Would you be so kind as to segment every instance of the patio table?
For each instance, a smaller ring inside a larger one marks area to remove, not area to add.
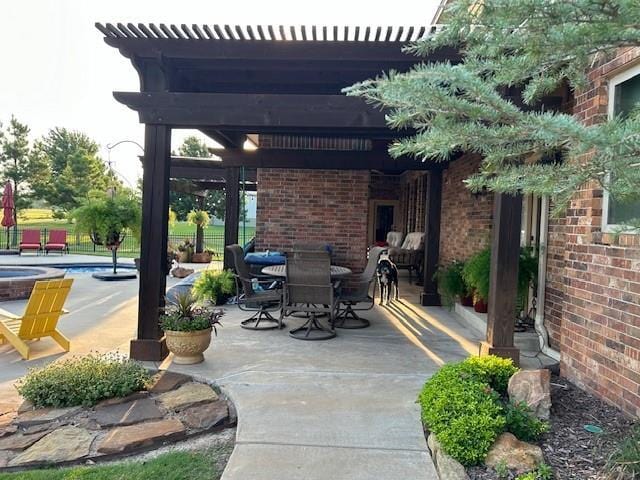
[[[286,277],[286,265],[273,265],[271,266],[267,266],[262,269],[262,273],[266,275],[280,277]],[[330,274],[332,278],[337,278],[349,275],[352,273],[351,269],[346,267],[331,265],[331,272]]]

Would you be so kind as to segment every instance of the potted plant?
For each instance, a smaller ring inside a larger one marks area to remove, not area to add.
[[[183,242],[179,244],[177,248],[178,252],[178,261],[182,263],[191,263],[194,251],[194,245],[190,239],[186,238]]]
[[[235,293],[235,279],[232,272],[228,270],[216,271],[218,270],[204,270],[197,279],[194,284],[192,290],[195,297],[202,301],[208,301],[216,305],[221,305],[226,303],[227,299]]]
[[[193,210],[187,215],[187,219],[189,223],[196,226],[196,231],[195,254],[202,254],[204,246],[203,236],[204,234],[203,229],[207,227],[210,222],[210,218],[206,210]],[[204,263],[201,261],[197,261],[204,257],[198,256],[198,260],[194,259],[195,263]]]
[[[175,250],[171,244],[172,243],[168,243],[167,250],[167,260],[166,273],[170,272],[173,262],[176,258]],[[175,225],[177,218],[175,211],[173,211],[171,207],[169,207],[168,216],[168,223],[169,227],[173,227]],[[140,259],[141,258],[137,257],[133,259],[137,270],[140,271]]]
[[[451,308],[459,298],[461,301],[470,294],[470,290],[463,278],[463,274],[464,263],[459,261],[455,261],[447,265],[440,266],[434,276],[437,283],[439,292],[444,305]]]
[[[205,306],[197,304],[195,297],[189,292],[176,295],[175,302],[165,308],[160,320],[161,326],[165,333],[167,347],[174,355],[174,363],[179,364],[193,364],[202,362],[204,359],[203,352],[210,346],[212,329],[217,337],[216,325],[221,325],[220,320],[223,314],[222,310],[215,310]]]
[[[487,313],[487,302],[489,293],[490,275],[490,260],[491,252],[488,247],[476,253],[466,261],[462,271],[462,275],[465,282],[473,289],[474,295],[474,310],[480,313]]]
[[[139,238],[141,221],[141,210],[138,200],[134,197],[125,193],[116,194],[113,190],[109,193],[92,191],[82,205],[71,213],[71,217],[75,220],[77,232],[88,234],[94,244],[104,246],[112,252],[113,274],[117,275],[117,251],[127,234],[131,233],[135,238]]]

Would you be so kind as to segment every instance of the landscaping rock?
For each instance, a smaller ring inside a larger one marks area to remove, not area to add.
[[[163,413],[156,405],[155,401],[149,398],[144,398],[139,400],[135,400],[124,403],[115,404],[97,408],[91,417],[94,420],[102,427],[121,426],[126,426],[145,421],[158,419],[163,417]]]
[[[0,402],[0,417],[5,415],[9,413],[12,413],[16,411],[16,404],[12,403],[10,403]]]
[[[172,276],[176,278],[184,278],[194,273],[194,269],[186,268],[177,266],[173,268],[170,272],[171,276]]]
[[[1,415],[0,416],[0,429],[1,429],[7,426],[12,423],[12,422],[17,415],[17,412],[13,411],[14,412],[8,412]]]
[[[0,439],[0,450],[23,450],[27,448],[46,435],[48,432],[45,431],[33,434],[16,433],[12,435],[4,437]]]
[[[428,446],[431,451],[433,460],[440,480],[470,480],[463,465],[443,451],[435,435],[432,432],[427,439]]]
[[[35,410],[35,408],[33,404],[28,400],[24,400],[20,405],[17,410],[18,413],[23,413],[31,410]]]
[[[74,461],[89,455],[91,445],[96,435],[83,429],[72,426],[65,426],[48,434],[38,441],[25,451],[8,462],[10,467],[32,464],[38,464],[45,463],[50,464]]]
[[[550,385],[550,372],[547,368],[537,370],[526,370],[520,371],[513,375],[509,381],[508,388],[508,393],[510,400],[516,403],[523,402],[529,406],[537,417],[544,420],[548,420],[550,415],[551,402]]]
[[[147,447],[163,441],[174,440],[183,438],[186,433],[184,425],[176,418],[157,421],[116,428],[107,435],[98,447],[98,452],[104,454],[113,454],[127,452],[142,447]]]
[[[2,438],[8,435],[15,433],[17,430],[17,426],[9,424],[1,428],[0,429],[0,438]]]
[[[498,438],[490,450],[485,460],[485,465],[489,467],[494,468],[501,463],[511,470],[515,470],[519,474],[531,471],[537,468],[540,464],[544,463],[543,453],[540,447],[520,441],[512,433],[503,433]]]
[[[157,399],[164,408],[168,410],[179,411],[183,410],[191,406],[203,403],[210,402],[217,400],[218,396],[214,390],[209,386],[201,383],[191,382],[183,385],[176,390],[161,394]]]
[[[109,399],[103,400],[97,404],[95,408],[100,408],[129,402],[146,398],[149,396],[149,392],[145,391],[141,391],[139,392],[135,392],[127,396],[123,397],[117,397]]]
[[[223,424],[229,415],[229,411],[226,402],[221,401],[195,406],[184,410],[180,417],[182,421],[188,428],[200,430],[205,430]]]
[[[8,464],[12,456],[11,452],[6,452],[0,451],[0,468],[5,468]]]
[[[168,371],[161,371],[152,378],[153,383],[149,390],[152,394],[159,394],[174,390],[180,386],[192,380],[190,377],[179,373]]]
[[[71,407],[69,408],[59,408],[61,409],[47,408],[27,411],[18,415],[14,421],[14,423],[19,427],[30,427],[30,426],[42,424],[54,421],[60,421],[67,418],[80,411],[81,407]]]

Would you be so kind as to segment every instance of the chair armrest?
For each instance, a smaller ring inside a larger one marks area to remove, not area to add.
[[[1,318],[12,319],[14,320],[22,318],[23,317],[14,314],[6,310],[0,308],[0,316]]]

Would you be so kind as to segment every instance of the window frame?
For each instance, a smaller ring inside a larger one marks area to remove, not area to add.
[[[618,85],[630,79],[640,75],[640,63],[630,67],[610,78],[608,84],[608,98],[607,113],[610,120],[614,118],[615,100],[615,90]],[[610,195],[608,191],[604,188],[603,192],[602,209],[602,219],[601,230],[605,233],[615,233],[638,234],[638,231],[625,224],[612,224],[608,223]]]

